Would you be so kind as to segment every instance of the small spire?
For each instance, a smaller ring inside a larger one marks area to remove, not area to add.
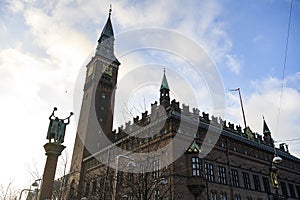
[[[164,67],[164,72],[163,79],[161,85],[160,90],[165,89],[169,90],[169,88],[167,80],[165,73],[165,69]]]

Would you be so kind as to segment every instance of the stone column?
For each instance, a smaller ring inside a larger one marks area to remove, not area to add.
[[[39,200],[44,200],[51,199],[54,181],[58,157],[65,148],[63,145],[54,143],[48,143],[44,145],[44,148],[46,152],[47,158],[45,166],[44,171],[41,189],[39,196]]]

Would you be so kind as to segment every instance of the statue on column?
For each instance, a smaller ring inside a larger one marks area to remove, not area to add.
[[[70,122],[70,118],[73,114],[71,111],[70,115],[66,118],[64,119],[60,119],[54,115],[54,112],[58,110],[57,109],[55,106],[54,109],[52,113],[49,118],[50,121],[47,134],[47,138],[45,138],[49,140],[49,143],[51,143],[53,138],[53,143],[55,143],[60,144],[64,142],[64,139],[66,127]]]

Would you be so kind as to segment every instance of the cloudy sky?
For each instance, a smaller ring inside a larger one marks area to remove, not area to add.
[[[212,111],[211,98],[214,91],[210,85],[212,79],[205,77],[204,67],[199,67],[203,77],[196,76],[187,62],[198,56],[210,59],[217,74],[216,80],[223,89],[225,102],[224,118],[243,127],[243,123],[238,94],[227,90],[241,87],[247,123],[254,132],[262,133],[262,115],[264,115],[276,141],[292,140],[288,142],[290,151],[300,157],[300,140],[294,140],[299,138],[300,128],[300,74],[300,59],[299,55],[300,49],[300,2],[294,0],[293,7],[283,92],[280,100],[290,4],[289,0],[236,1],[232,0],[218,1],[190,1],[186,2],[170,0],[162,1],[102,1],[98,0],[84,1],[59,0],[55,1],[15,0],[0,1],[0,34],[1,38],[0,49],[0,97],[2,131],[0,145],[2,164],[0,172],[1,184],[6,184],[11,180],[17,188],[27,188],[34,179],[32,172],[38,172],[38,176],[42,175],[45,158],[43,147],[49,122],[48,118],[54,106],[58,107],[57,116],[66,118],[71,110],[76,112],[72,124],[68,126],[65,140],[66,150],[71,158],[78,116],[81,98],[74,90],[83,88],[78,77],[84,76],[84,64],[90,59],[104,24],[107,20],[109,4],[113,5],[112,20],[116,37],[115,46],[116,54],[121,63],[119,78],[120,82],[134,70],[141,68],[139,79],[144,87],[134,89],[129,99],[121,99],[120,105],[126,105],[126,109],[119,111],[120,117],[116,119],[115,126],[123,124],[130,116],[130,112],[138,113],[148,108],[149,104],[158,98],[158,89],[165,66],[173,98],[198,107],[202,111]],[[172,42],[158,42],[163,48],[123,53],[135,47],[125,48],[139,41],[133,30],[142,30],[148,35],[150,26],[161,32],[167,32],[166,37],[173,38]],[[195,102],[189,101],[190,97],[182,88],[185,83],[195,95]],[[194,43],[201,49],[202,53],[196,54]],[[134,109],[129,101],[140,102]],[[186,56],[187,51],[192,57]],[[184,41],[191,42],[190,46]]]

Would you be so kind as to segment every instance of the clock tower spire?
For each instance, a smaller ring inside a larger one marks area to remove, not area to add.
[[[111,15],[112,9],[110,4],[109,15],[107,21],[98,40],[98,44],[96,50],[96,55],[100,55],[105,57],[111,60],[119,62],[118,61],[114,54],[114,34],[112,25],[111,20]]]
[[[115,93],[117,81],[118,70],[120,63],[114,54],[114,36],[113,27],[111,21],[111,8],[110,6],[108,18],[99,38],[95,54],[87,65],[87,69],[84,87],[83,91],[84,91],[83,97],[77,129],[70,171],[71,176],[70,179],[70,184],[73,189],[79,193],[75,195],[81,195],[80,186],[81,182],[80,175],[83,169],[82,163],[84,159],[107,146],[114,140],[114,136],[112,132]],[[72,196],[71,192],[68,194]]]

